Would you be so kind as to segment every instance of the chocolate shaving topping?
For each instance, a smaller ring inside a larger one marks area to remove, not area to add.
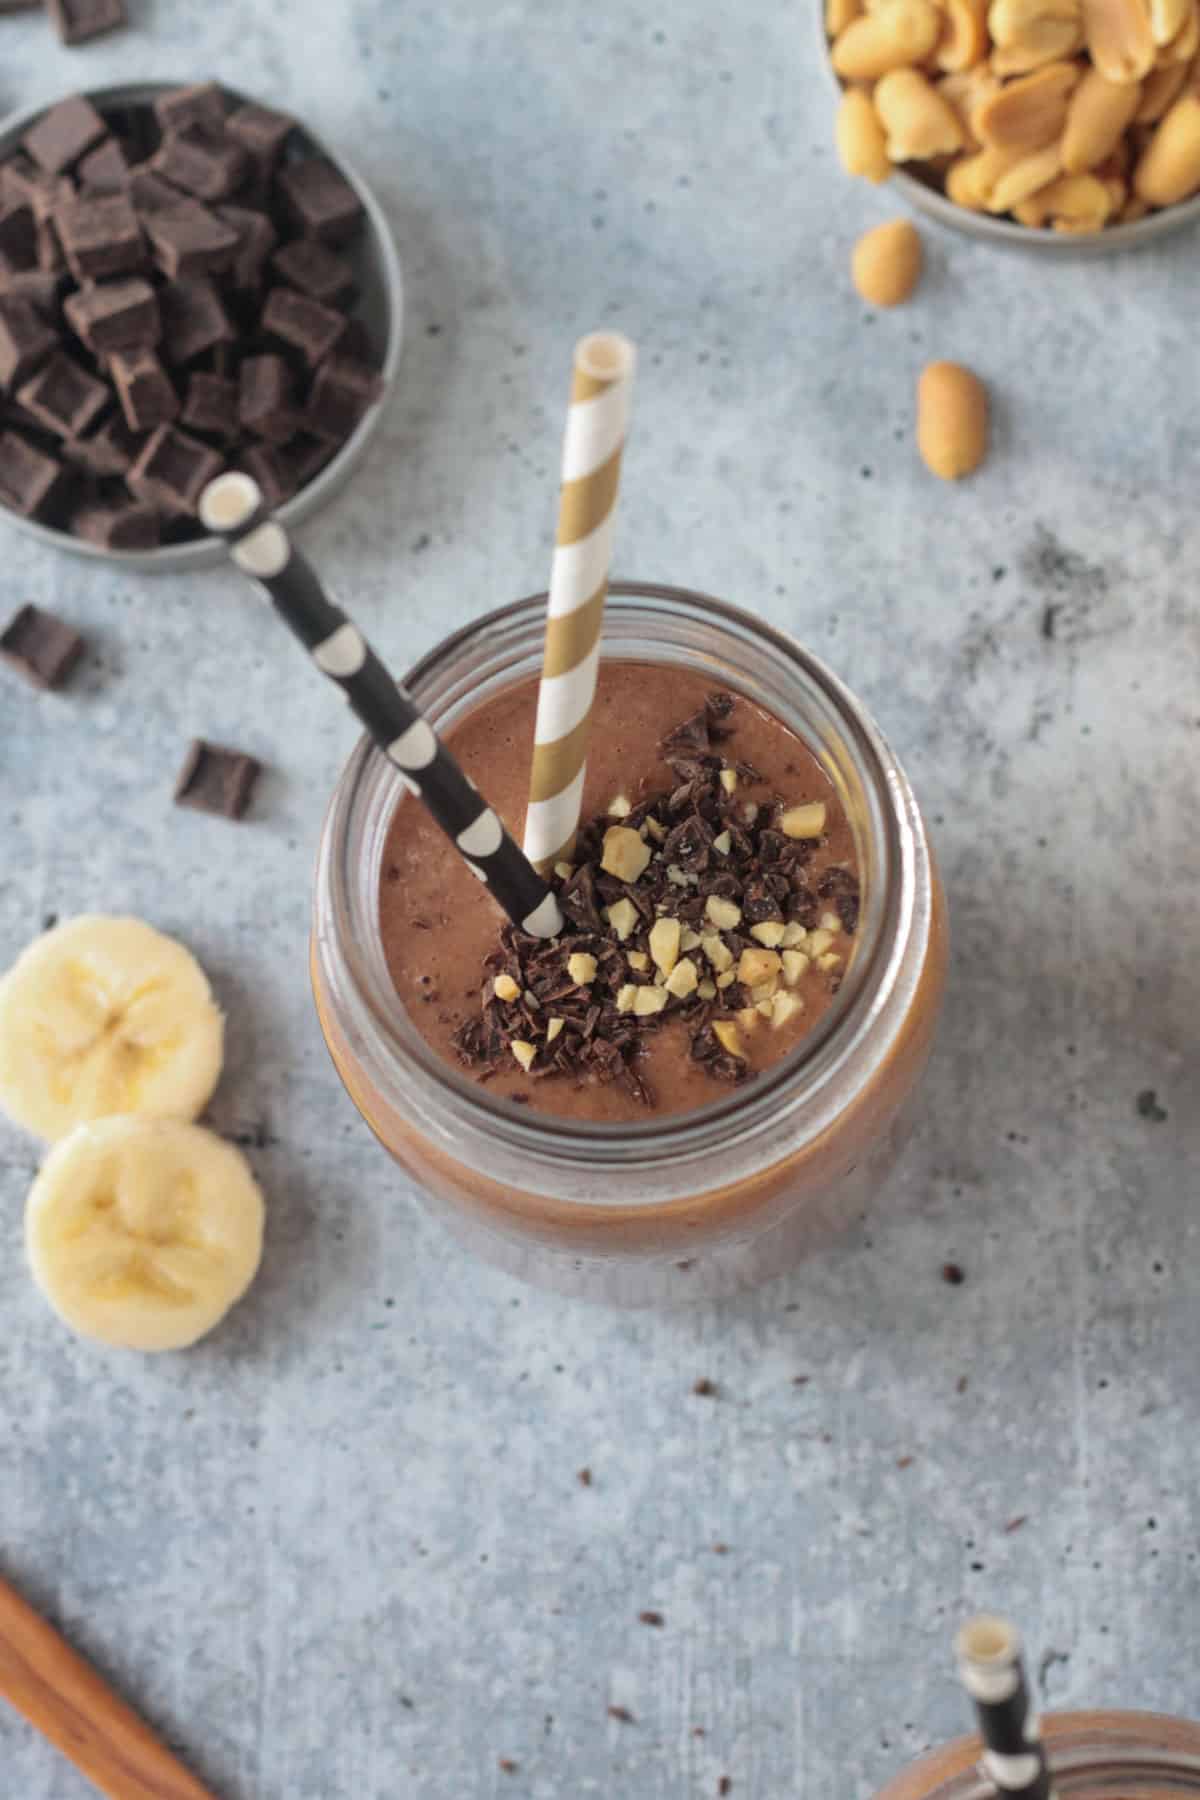
[[[725,772],[733,770],[746,782],[762,779],[749,765],[725,759],[718,746],[732,734],[733,696],[719,693],[664,738],[659,751],[677,783],[641,800],[619,823],[639,833],[652,856],[632,883],[603,868],[606,835],[615,821],[604,815],[581,825],[570,870],[552,879],[567,925],[556,941],[545,942],[506,924],[484,965],[479,1011],[458,1029],[454,1041],[458,1057],[481,1081],[514,1066],[513,1044],[518,1045],[531,1082],[557,1077],[621,1085],[640,1103],[651,1108],[655,1098],[637,1065],[643,1046],[667,1019],[684,1021],[691,1060],[714,1082],[740,1083],[751,1071],[730,1030],[737,1014],[763,998],[737,977],[743,952],[763,946],[752,928],[777,928],[776,942],[790,924],[814,929],[822,913],[833,908],[850,934],[857,924],[859,884],[852,871],[832,865],[813,875],[808,866],[820,840],[790,838],[774,827],[785,796],[754,803]],[[679,921],[696,977],[671,988],[654,960],[651,932],[663,917]],[[736,924],[718,926],[708,908],[720,900],[731,904]],[[594,959],[595,974],[580,982],[578,956]],[[637,995],[653,992],[640,1011]]]

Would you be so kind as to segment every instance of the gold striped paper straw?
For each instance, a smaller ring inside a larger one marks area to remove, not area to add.
[[[550,584],[543,669],[540,683],[524,845],[525,853],[543,875],[570,852],[579,822],[622,455],[627,430],[636,353],[633,344],[619,333],[597,332],[582,339],[575,347],[571,396],[564,442],[559,520]]]

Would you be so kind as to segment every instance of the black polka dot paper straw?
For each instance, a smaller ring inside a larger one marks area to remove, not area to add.
[[[556,898],[475,787],[447,751],[406,690],[393,679],[352,622],[328,598],[316,574],[266,508],[258,485],[247,475],[231,471],[208,484],[200,499],[200,519],[207,530],[227,541],[234,564],[265,588],[277,612],[304,646],[318,668],[335,683],[410,791],[418,797],[516,926],[531,935],[550,939],[562,929],[563,919]]]
[[[960,1678],[973,1702],[984,1747],[981,1766],[1003,1800],[1057,1800],[1026,1681],[1019,1634],[1009,1620],[981,1614],[965,1623],[955,1642]]]

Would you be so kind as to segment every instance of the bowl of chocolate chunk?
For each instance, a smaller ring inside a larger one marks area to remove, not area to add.
[[[204,486],[226,467],[250,473],[283,523],[296,524],[334,495],[360,462],[396,374],[402,340],[403,296],[399,260],[385,217],[364,181],[298,120],[215,83],[125,85],[75,95],[8,120],[0,137],[0,514],[57,549],[171,571],[221,560],[223,549],[205,536],[195,509]]]

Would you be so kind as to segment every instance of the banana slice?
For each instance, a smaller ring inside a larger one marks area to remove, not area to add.
[[[204,1108],[216,1084],[222,1064],[223,1022],[202,969],[185,947],[137,919],[82,915],[46,933],[29,946],[0,983],[0,1105],[18,1123],[46,1139],[57,1140],[81,1122],[117,1114],[192,1119]]]
[[[26,1247],[34,1279],[55,1312],[77,1333],[110,1344],[149,1352],[188,1347],[212,1329],[248,1288],[261,1259],[264,1212],[263,1196],[242,1154],[208,1130],[188,1123],[117,1116],[78,1127],[51,1151],[27,1199],[25,1218]]]

